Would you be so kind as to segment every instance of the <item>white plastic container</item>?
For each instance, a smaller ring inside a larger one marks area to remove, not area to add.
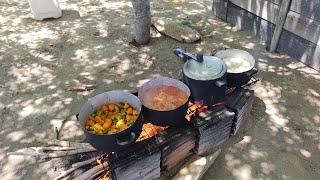
[[[60,8],[58,0],[28,0],[31,10],[32,13],[34,17],[34,19],[38,20],[42,20],[48,18],[58,18],[62,16],[62,12]]]

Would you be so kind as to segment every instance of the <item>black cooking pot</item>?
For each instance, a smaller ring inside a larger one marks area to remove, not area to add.
[[[142,103],[143,104],[142,111],[145,121],[149,122],[152,124],[160,126],[181,126],[185,125],[186,121],[185,117],[187,112],[188,106],[188,100],[182,105],[171,110],[165,111],[156,110],[155,107],[148,107],[146,104],[144,99],[145,99],[149,90],[154,88],[155,86],[164,85],[173,86],[178,88],[187,94],[189,100],[190,92],[190,91],[188,87],[182,82],[178,80],[167,77],[157,77],[145,83],[139,88],[138,92],[138,96]]]
[[[91,133],[85,129],[85,122],[87,118],[104,104],[107,103],[122,102],[126,102],[136,109],[141,112],[142,105],[140,101],[137,97],[132,94],[126,92],[120,91],[110,91],[97,95],[90,99],[82,106],[78,115],[77,116],[78,121],[79,121],[82,128],[86,137],[91,145],[100,151],[109,152],[113,152],[122,150],[126,148],[130,145],[134,143],[141,133],[142,129],[142,116],[140,112],[136,121],[130,126],[126,129],[118,133],[110,135],[104,134],[103,135]]]
[[[194,55],[190,53],[184,51],[180,49],[175,49],[174,53],[185,61],[183,68],[183,81],[187,84],[191,91],[192,100],[196,102],[200,103],[204,105],[213,105],[225,99],[226,83],[227,85],[226,79],[226,75],[227,67],[225,63],[219,59],[212,56]]]
[[[255,64],[255,60],[251,54],[245,51],[238,49],[225,49],[227,50],[223,50],[217,51],[213,56],[217,57],[222,60],[226,63],[228,68],[227,73],[227,82],[229,87],[240,87],[248,83],[254,74],[255,74],[259,71],[255,68],[254,69]]]

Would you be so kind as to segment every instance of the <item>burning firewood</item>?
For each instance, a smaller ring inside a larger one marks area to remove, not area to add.
[[[98,160],[100,158],[97,156],[92,158],[91,158],[87,160],[75,163],[71,165],[71,168],[63,172],[57,177],[54,179],[57,180],[61,179],[67,176],[73,172],[77,169],[84,166],[88,165]]]
[[[82,180],[93,179],[104,171],[108,169],[108,162],[104,162],[104,163],[98,165],[90,169],[74,179],[78,180]]]

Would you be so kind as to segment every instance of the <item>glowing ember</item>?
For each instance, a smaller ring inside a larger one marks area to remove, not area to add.
[[[138,139],[137,138],[137,142],[142,141],[146,139],[150,138],[154,136],[160,132],[166,129],[166,127],[157,126],[149,123],[145,123],[144,125],[143,123],[142,131]]]

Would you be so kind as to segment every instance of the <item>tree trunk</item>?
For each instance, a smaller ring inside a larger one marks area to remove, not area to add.
[[[150,31],[151,21],[150,8],[150,4],[149,0],[131,0],[133,6],[134,12],[134,41],[139,45],[141,45],[149,43],[150,39]]]

